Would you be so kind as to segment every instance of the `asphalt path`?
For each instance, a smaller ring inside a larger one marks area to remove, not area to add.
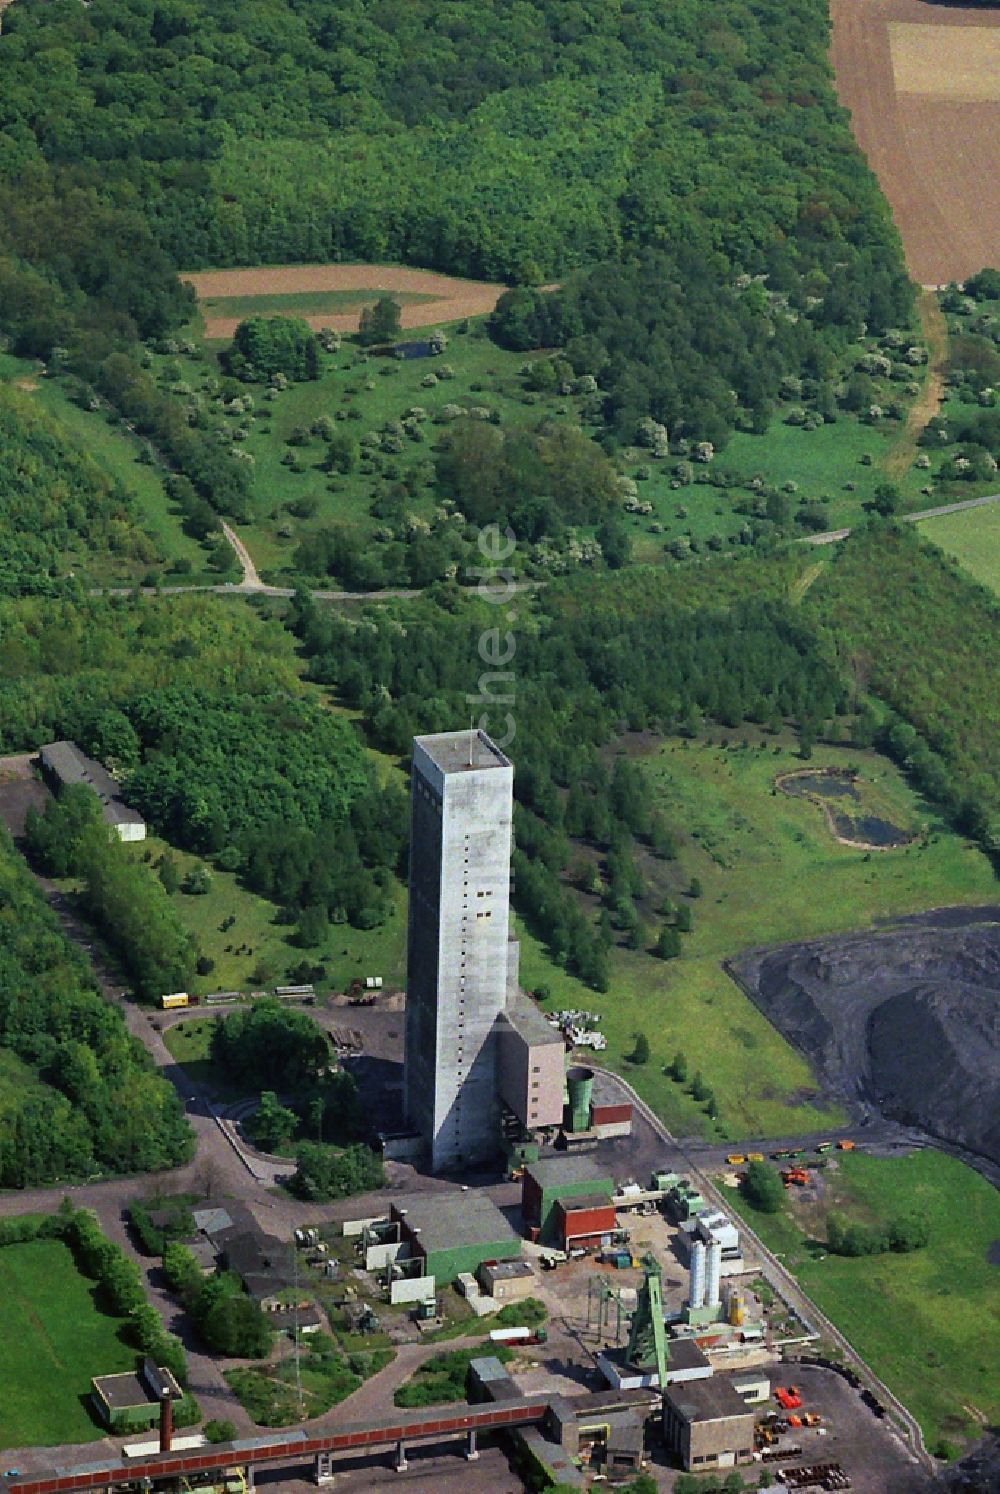
[[[1000,492],[930,508],[917,512],[896,516],[900,522],[917,523],[929,519],[992,504],[1000,501]],[[849,527],[803,537],[798,543],[822,546],[838,542],[849,536],[852,531]]]
[[[198,594],[213,594],[231,597],[259,596],[283,599],[291,599],[300,589],[270,585],[257,581],[213,585],[95,588],[88,595],[129,597],[137,595],[152,596]],[[388,588],[372,591],[354,592],[311,588],[307,593],[315,600],[334,603],[375,602],[393,599],[410,599],[424,596],[426,591],[419,589]],[[536,589],[545,583],[533,581],[512,582],[464,589],[470,594],[502,603],[515,595]]]

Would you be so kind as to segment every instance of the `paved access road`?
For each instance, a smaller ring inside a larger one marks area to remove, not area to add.
[[[900,522],[918,523],[924,520],[1000,502],[1000,492],[939,506],[916,512],[896,516]],[[798,543],[822,546],[841,541],[852,533],[851,528],[843,528],[803,537]]]

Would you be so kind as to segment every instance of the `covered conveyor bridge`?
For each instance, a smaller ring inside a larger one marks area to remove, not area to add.
[[[191,1481],[235,1467],[248,1469],[280,1466],[315,1459],[318,1465],[336,1454],[360,1455],[395,1448],[404,1460],[406,1447],[465,1436],[474,1448],[476,1435],[541,1424],[549,1411],[546,1399],[517,1399],[500,1404],[422,1409],[359,1423],[350,1423],[312,1436],[303,1431],[201,1447],[195,1450],[158,1453],[139,1460],[88,1464],[72,1469],[55,1469],[49,1474],[0,1479],[0,1494],[63,1494],[131,1488],[158,1489],[186,1480]]]

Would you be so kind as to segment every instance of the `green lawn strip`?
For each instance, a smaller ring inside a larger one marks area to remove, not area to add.
[[[193,993],[200,994],[221,990],[249,990],[256,985],[251,976],[259,964],[273,971],[272,984],[283,977],[289,964],[298,963],[304,953],[288,943],[295,927],[278,923],[278,910],[272,903],[242,886],[234,873],[222,872],[199,857],[171,847],[158,837],[151,836],[134,851],[145,860],[148,851],[155,862],[166,853],[173,857],[182,879],[189,870],[206,864],[210,872],[209,892],[193,896],[178,890],[171,899],[186,929],[195,936],[202,953],[215,961],[215,968],[205,977],[196,977],[192,984]],[[235,921],[227,930],[220,927],[232,917]]]
[[[664,919],[656,912],[664,893],[691,906],[695,923],[678,960],[665,961],[617,947],[611,955],[610,991],[600,996],[554,967],[522,924],[522,982],[550,987],[547,1009],[569,1006],[601,1012],[609,1047],[601,1060],[622,1071],[677,1134],[705,1134],[722,1138],[817,1129],[843,1121],[840,1112],[814,1103],[815,1085],[806,1060],[793,1051],[723,971],[721,961],[749,947],[869,927],[881,918],[947,904],[988,902],[996,893],[987,859],[941,825],[888,761],[877,754],[840,747],[817,747],[811,767],[858,767],[880,804],[905,826],[928,825],[928,840],[899,850],[867,853],[836,843],[818,806],[772,790],[775,776],[804,766],[789,744],[743,749],[736,734],[730,748],[671,740],[644,761],[652,788],[668,820],[682,836],[679,858],[672,862],[643,861],[648,892],[639,904],[641,921],[654,936]],[[713,1124],[685,1088],[661,1073],[678,1050],[685,1053],[691,1075],[700,1070],[718,1100],[721,1118]],[[647,1033],[652,1055],[645,1066],[628,1063],[636,1030]],[[700,899],[684,896],[693,875],[703,884]]]
[[[259,315],[276,314],[305,316],[329,314],[343,314],[374,303],[387,292],[373,287],[339,290],[312,290],[296,292],[233,296],[207,297],[199,301],[199,310],[206,319],[229,317],[244,319]],[[426,303],[441,299],[436,294],[392,291],[392,299],[400,305]],[[419,331],[412,334],[418,338]]]
[[[1000,595],[1000,502],[922,521],[919,526],[921,536],[932,541],[962,565],[974,579]],[[1000,491],[1000,480],[994,486]]]
[[[782,1255],[810,1296],[919,1421],[929,1444],[976,1434],[982,1422],[995,1422],[1000,1412],[1000,1391],[995,1368],[1000,1359],[1000,1317],[997,1312],[997,1267],[988,1263],[987,1251],[1000,1237],[1000,1196],[987,1181],[955,1159],[930,1149],[897,1159],[878,1159],[859,1154],[838,1158],[838,1177],[831,1200],[841,1211],[855,1217],[885,1221],[898,1214],[917,1212],[931,1227],[929,1246],[906,1255],[847,1258],[806,1250],[795,1197],[789,1199],[786,1214],[762,1215],[727,1191],[769,1247]],[[811,1218],[806,1232],[819,1236],[822,1224]]]
[[[0,1248],[0,1342],[3,1346],[4,1396],[0,1425],[2,1447],[80,1443],[99,1439],[104,1433],[85,1408],[92,1376],[132,1370],[136,1363],[136,1353],[121,1340],[123,1321],[97,1309],[94,1285],[78,1273],[69,1248],[60,1240],[40,1240]]]

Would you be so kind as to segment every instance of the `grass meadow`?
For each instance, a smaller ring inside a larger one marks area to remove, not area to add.
[[[1000,594],[1000,503],[967,510],[922,521],[919,526],[920,534],[934,543],[951,556],[977,581],[995,593]]]
[[[407,361],[368,357],[349,339],[325,361],[320,379],[293,386],[271,401],[255,386],[256,418],[243,448],[255,459],[257,497],[252,518],[240,531],[265,579],[281,584],[293,578],[295,550],[303,532],[318,526],[342,524],[367,538],[379,527],[369,510],[385,480],[361,462],[347,475],[324,473],[325,444],[316,438],[290,449],[288,437],[322,416],[345,417],[340,428],[357,439],[418,404],[432,415],[446,403],[484,404],[498,411],[502,428],[533,427],[546,418],[588,425],[584,399],[576,396],[528,391],[520,369],[541,353],[507,351],[490,342],[483,319],[443,325],[450,341],[442,357]],[[732,477],[727,488],[700,481],[681,487],[674,484],[675,457],[658,463],[638,448],[623,447],[616,458],[624,475],[650,474],[639,479],[639,498],[653,505],[650,515],[626,515],[636,562],[658,563],[673,540],[686,535],[695,549],[730,547],[746,524],[754,476],[779,485],[790,482],[798,489],[790,502],[822,502],[832,528],[858,521],[904,433],[902,423],[886,421],[871,427],[842,411],[836,423],[808,432],[784,422],[789,406],[779,408],[766,435],[734,434],[714,464]],[[417,466],[426,469],[407,509],[426,518],[435,503],[428,465],[442,427],[426,424],[423,441],[411,443],[392,462],[396,482]],[[154,365],[166,384],[182,380],[196,387],[216,371],[215,359],[224,344],[200,342],[200,357],[158,356]],[[301,295],[225,298],[211,304],[212,314],[250,315],[259,310],[309,311],[310,307],[287,304],[316,293]],[[920,506],[919,486],[927,476],[910,468],[898,479],[907,507]],[[422,380],[449,365],[455,375],[425,388]],[[305,498],[314,510],[307,519],[293,512]],[[193,321],[185,335],[200,341],[201,324]],[[886,398],[901,398],[900,385],[886,385]],[[282,460],[291,449],[299,460],[292,467]],[[329,295],[364,296],[351,291]]]
[[[401,985],[405,966],[406,903],[403,886],[397,886],[393,914],[383,927],[360,931],[347,924],[330,925],[326,939],[318,948],[303,949],[294,942],[295,925],[281,922],[280,911],[272,903],[242,886],[236,875],[209,866],[211,881],[208,893],[193,895],[178,891],[171,898],[184,926],[196,937],[201,952],[216,962],[209,975],[195,978],[191,988],[197,995],[222,990],[249,990],[283,983],[290,969],[304,960],[325,966],[327,976],[319,983],[322,988],[345,989],[354,978],[381,974],[387,988]],[[166,842],[150,836],[135,852],[144,857],[148,849],[154,861],[169,850],[182,876],[203,862],[196,856],[168,847]],[[231,919],[236,920],[227,928],[221,927]]]
[[[0,1414],[0,1447],[83,1443],[99,1439],[104,1434],[87,1409],[91,1377],[134,1369],[136,1353],[123,1342],[121,1332],[124,1321],[100,1310],[95,1303],[96,1287],[78,1272],[70,1249],[60,1240],[39,1240],[0,1248],[0,1342],[3,1346],[3,1405]]]
[[[268,293],[253,295],[208,297],[199,303],[199,311],[207,318],[245,318],[268,314],[279,314],[289,316],[320,316],[326,314],[343,314],[375,303],[385,292],[375,288],[357,288],[353,289],[319,291],[315,290],[283,293]],[[400,305],[424,303],[440,299],[437,295],[414,292],[393,291],[393,299]]]
[[[681,841],[677,861],[643,863],[647,887],[639,912],[651,943],[665,919],[657,913],[665,895],[693,910],[693,933],[682,936],[683,954],[670,962],[619,946],[612,953],[609,992],[600,996],[552,966],[537,942],[523,932],[522,979],[529,987],[545,983],[552,993],[547,1005],[600,1010],[609,1043],[606,1059],[628,1076],[676,1134],[717,1136],[778,1135],[835,1124],[842,1116],[818,1103],[808,1063],[786,1043],[723,971],[721,961],[751,947],[869,927],[882,918],[945,904],[986,903],[997,894],[987,858],[950,831],[908,786],[893,765],[875,753],[833,746],[817,747],[810,768],[855,767],[880,810],[921,834],[910,847],[868,853],[836,842],[820,806],[775,791],[774,777],[804,766],[790,743],[765,737],[757,729],[746,748],[733,736],[728,747],[670,739],[642,757],[651,792]],[[721,1113],[716,1121],[662,1070],[678,1050],[685,1053],[692,1074],[699,1069],[715,1094]],[[640,1066],[628,1062],[636,1031],[646,1032],[651,1048],[650,1062]],[[686,896],[693,877],[701,883],[701,897]]]
[[[930,1149],[901,1158],[880,1159],[857,1153],[837,1159],[836,1172],[823,1173],[825,1198],[820,1206],[804,1205],[791,1189],[783,1213],[768,1216],[753,1210],[730,1189],[733,1203],[799,1279],[803,1287],[919,1421],[932,1451],[943,1438],[957,1443],[1000,1418],[1000,1387],[995,1370],[1000,1358],[1000,1315],[997,1311],[997,1266],[990,1264],[988,1253],[1000,1237],[1000,1195],[989,1183],[954,1158]],[[831,1255],[824,1250],[826,1211],[831,1207],[865,1223],[884,1222],[899,1214],[919,1213],[930,1226],[930,1244],[909,1254],[853,1258]]]

